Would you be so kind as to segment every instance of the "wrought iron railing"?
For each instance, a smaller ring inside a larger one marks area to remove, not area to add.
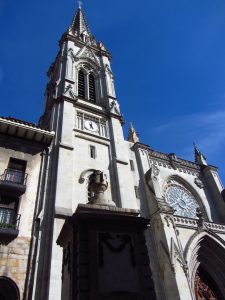
[[[20,219],[21,215],[15,213],[15,211],[11,209],[4,208],[0,208],[0,228],[11,229],[19,230]]]
[[[13,183],[24,185],[26,185],[27,178],[27,174],[25,172],[18,170],[8,168],[8,169],[5,170],[3,175],[1,175],[0,180],[3,181]]]

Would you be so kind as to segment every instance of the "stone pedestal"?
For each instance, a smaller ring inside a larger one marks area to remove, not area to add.
[[[63,248],[62,287],[62,300],[80,299],[85,300],[97,300],[106,299],[110,300],[155,299],[154,285],[153,285],[145,241],[143,233],[149,221],[138,216],[139,212],[135,210],[122,209],[110,206],[100,205],[79,205],[75,214],[66,220],[57,242]]]

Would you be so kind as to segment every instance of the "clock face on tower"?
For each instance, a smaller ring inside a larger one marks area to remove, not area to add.
[[[92,132],[97,132],[99,131],[99,127],[98,127],[97,123],[93,122],[95,121],[90,120],[86,120],[84,125],[85,129],[86,129]]]
[[[165,198],[167,202],[175,211],[175,215],[184,216],[182,217],[196,218],[196,210],[199,206],[193,195],[183,187],[178,185],[173,184],[173,185],[168,186],[167,190],[166,188]]]

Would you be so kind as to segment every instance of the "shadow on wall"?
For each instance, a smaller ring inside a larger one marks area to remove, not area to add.
[[[222,190],[221,195],[225,203],[225,189],[223,189],[223,192]]]

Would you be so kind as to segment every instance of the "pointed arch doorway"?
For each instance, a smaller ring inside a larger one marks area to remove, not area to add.
[[[195,246],[187,245],[191,254],[189,259],[189,266],[191,275],[192,289],[194,293],[196,300],[225,300],[225,246],[223,241],[217,238],[214,234],[208,233],[202,233],[201,238],[195,244]]]
[[[215,282],[206,270],[205,270],[200,266],[197,271],[195,277],[195,292],[196,300],[222,300],[224,299],[221,294],[218,287]]]

